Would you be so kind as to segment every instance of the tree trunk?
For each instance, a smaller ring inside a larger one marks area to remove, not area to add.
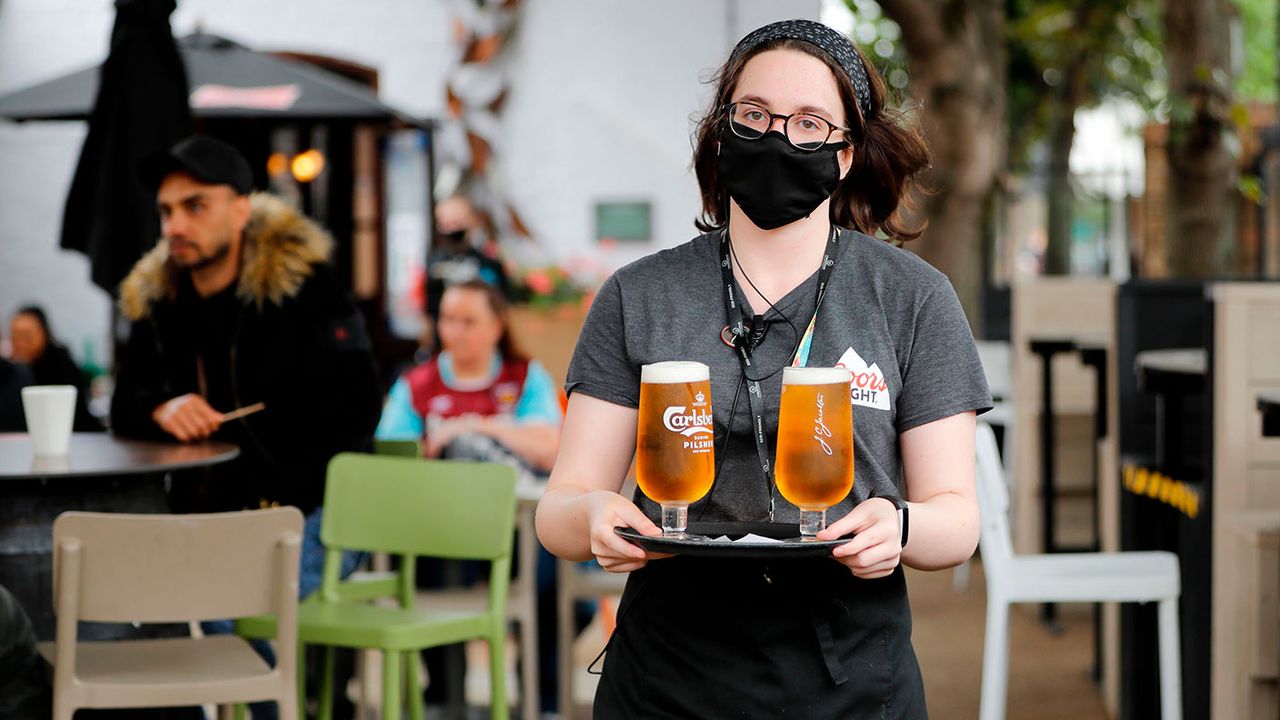
[[[1232,210],[1236,205],[1237,162],[1224,137],[1233,130],[1230,121],[1232,95],[1229,20],[1234,13],[1229,0],[1165,0],[1165,52],[1172,108],[1168,152],[1170,172],[1167,208],[1169,233],[1166,244],[1169,270],[1174,277],[1202,277],[1223,276],[1232,266]]]
[[[1053,121],[1049,141],[1047,244],[1044,271],[1045,275],[1067,275],[1071,273],[1072,228],[1074,205],[1074,194],[1071,185],[1070,159],[1076,130],[1075,115],[1084,100],[1089,69],[1085,57],[1077,55],[1063,70],[1061,92],[1053,108]],[[1083,3],[1076,8],[1076,27],[1088,27],[1091,21],[1092,5]]]
[[[1067,275],[1071,273],[1071,231],[1073,219],[1074,195],[1070,180],[1070,154],[1075,134],[1074,115],[1076,106],[1063,104],[1058,110],[1061,116],[1056,119],[1050,138],[1048,167],[1047,228],[1047,244],[1044,271],[1045,275]]]
[[[884,13],[900,25],[910,71],[910,91],[919,104],[920,118],[933,155],[933,166],[924,179],[927,192],[917,192],[913,199],[916,213],[928,219],[929,226],[924,235],[907,246],[950,277],[977,335],[980,331],[984,271],[982,220],[988,197],[1003,165],[1005,146],[1005,50],[1003,1],[993,0],[879,0]]]

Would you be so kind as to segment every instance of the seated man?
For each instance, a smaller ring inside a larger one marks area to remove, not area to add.
[[[299,594],[306,596],[319,586],[324,557],[319,535],[326,466],[336,452],[368,450],[379,413],[380,393],[369,340],[359,312],[343,291],[329,262],[333,241],[323,230],[278,199],[264,194],[250,195],[253,174],[247,161],[233,147],[207,137],[192,137],[143,162],[140,177],[156,193],[163,235],[156,248],[141,259],[121,285],[119,307],[133,326],[120,359],[112,409],[113,428],[119,435],[190,442],[210,438],[236,443],[242,453],[234,460],[174,481],[172,503],[176,511],[212,512],[279,505],[296,505],[306,516]],[[255,407],[256,411],[224,423],[225,412]],[[343,572],[353,570],[357,558],[350,556]],[[228,625],[206,629],[229,631]]]

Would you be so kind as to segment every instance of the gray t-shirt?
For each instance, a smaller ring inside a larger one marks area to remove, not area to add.
[[[816,323],[808,367],[843,365],[854,373],[855,479],[852,495],[828,511],[829,522],[842,516],[870,494],[898,494],[901,463],[898,435],[908,429],[960,413],[991,408],[991,399],[969,326],[948,279],[915,255],[863,234],[842,230],[834,269]],[[623,406],[638,408],[641,365],[666,360],[696,360],[710,366],[718,475],[712,493],[690,507],[690,520],[761,520],[767,518],[769,493],[753,440],[746,382],[742,386],[731,420],[729,411],[742,374],[737,352],[721,340],[721,329],[727,324],[718,254],[719,232],[649,256],[621,268],[603,284],[583,326],[567,376],[566,389]],[[774,304],[776,309],[765,314],[769,329],[753,353],[753,378],[780,370],[761,384],[771,464],[775,446],[783,364],[787,363],[812,314],[816,299],[817,272]],[[776,493],[776,522],[798,522],[799,510]],[[660,520],[660,508],[637,490],[636,502],[654,521]]]

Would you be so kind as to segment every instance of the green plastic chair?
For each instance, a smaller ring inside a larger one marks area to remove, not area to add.
[[[388,440],[374,439],[374,450],[375,454],[383,456],[421,458],[422,454],[421,440],[412,440],[402,439]]]
[[[488,642],[492,688],[491,718],[505,720],[508,716],[504,671],[506,615],[515,506],[515,472],[509,466],[492,463],[440,461],[346,453],[336,455],[329,464],[321,536],[326,555],[320,591],[298,607],[298,642],[328,646],[324,659],[319,717],[328,720],[332,717],[333,647],[373,649],[383,651],[383,720],[401,718],[401,689],[405,687],[411,719],[423,718],[420,683],[414,658],[420,650],[480,638]],[[448,612],[414,608],[416,556],[491,561],[487,608],[481,612]],[[399,572],[362,579],[338,580],[342,550],[386,552],[400,557]],[[239,620],[237,630],[245,637],[270,638],[276,634],[273,615]],[[399,607],[370,604],[381,598],[398,598]]]

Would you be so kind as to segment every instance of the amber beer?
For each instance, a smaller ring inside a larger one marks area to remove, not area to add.
[[[669,361],[642,366],[637,445],[637,484],[645,495],[663,506],[663,534],[678,535],[685,531],[688,505],[704,496],[711,487],[714,476],[714,449],[709,368],[700,362]]]
[[[850,394],[851,373],[845,368],[789,368],[784,368],[779,420],[775,477],[778,491],[801,510],[801,536],[813,535],[825,525],[825,509],[842,501],[852,490],[854,479],[854,451]]]

